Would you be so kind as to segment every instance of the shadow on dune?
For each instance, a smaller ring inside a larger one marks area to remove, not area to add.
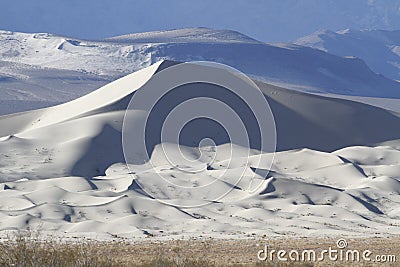
[[[329,98],[296,92],[262,83],[256,83],[267,97],[275,118],[277,133],[277,150],[280,151],[307,147],[311,149],[330,152],[347,146],[364,145],[372,145],[391,140],[395,140],[400,138],[400,117],[393,113],[373,106],[346,100]]]
[[[312,95],[293,91],[259,82],[257,83],[269,103],[275,119],[277,134],[277,151],[304,148],[330,152],[345,147],[357,145],[372,145],[392,140],[400,139],[400,117],[394,113],[375,107],[355,102]],[[178,143],[185,146],[196,147],[203,138],[212,138],[216,145],[231,143],[247,146],[256,149],[260,149],[260,130],[256,119],[252,113],[252,108],[248,106],[239,98],[227,90],[219,86],[202,83],[194,83],[177,87],[164,96],[154,107],[146,121],[138,119],[132,128],[141,128],[145,122],[146,133],[142,136],[131,135],[140,142],[146,141],[145,148],[133,151],[136,154],[147,154],[146,157],[136,158],[132,154],[132,160],[128,163],[141,164],[151,156],[156,145],[161,144],[161,130],[168,115],[176,106],[185,101],[202,97],[212,98],[227,104],[237,114],[244,125],[249,138],[249,144],[242,143],[243,140],[236,141],[231,139],[223,125],[206,118],[199,118],[191,121],[182,128],[181,135],[176,138],[167,138],[167,142]],[[89,143],[82,156],[77,160],[72,172],[73,175],[82,175],[88,177],[98,175],[104,175],[105,170],[114,163],[125,162],[121,136],[121,132],[106,124],[99,135],[95,136]],[[81,116],[86,116],[118,110],[126,109],[134,92],[109,105],[103,106]],[[235,123],[231,125],[229,120],[224,122],[232,129],[236,129]],[[161,66],[165,68],[175,63],[167,63]],[[202,106],[204,110],[211,109],[207,106]]]
[[[83,156],[77,160],[71,171],[72,175],[87,177],[99,176],[100,175],[105,175],[105,172],[108,167],[115,163],[121,162],[125,162],[123,154],[121,136],[121,132],[117,130],[111,126],[106,124],[98,135],[92,138],[88,143],[85,149]]]

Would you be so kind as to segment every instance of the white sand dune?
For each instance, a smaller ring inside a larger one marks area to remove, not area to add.
[[[196,235],[200,234],[228,236],[254,233],[272,235],[352,234],[356,235],[399,234],[400,176],[400,117],[397,113],[360,103],[296,92],[257,82],[273,112],[277,129],[277,154],[259,150],[256,145],[247,157],[248,151],[237,144],[232,146],[224,137],[216,138],[216,146],[190,146],[190,142],[199,137],[193,134],[180,147],[187,158],[193,161],[189,164],[171,164],[165,156],[163,148],[178,157],[177,146],[152,142],[150,161],[126,165],[122,146],[122,133],[125,111],[132,96],[152,84],[156,73],[178,63],[164,61],[122,78],[76,100],[54,107],[0,117],[0,230],[8,230],[41,227],[45,230],[69,234],[116,234],[121,236],[136,237],[152,234],[157,236]],[[214,96],[218,90],[214,85],[187,85],[181,87],[182,97]],[[142,110],[132,110],[134,122],[140,122],[147,113]],[[159,118],[151,121],[158,124],[168,107],[157,109]],[[251,133],[255,126],[243,111],[246,125]],[[192,70],[214,67],[193,65]],[[209,127],[203,131],[212,135],[215,128]],[[223,102],[231,102],[230,98],[218,95]],[[170,79],[176,79],[181,74],[172,72]],[[215,201],[215,194],[223,196]]]

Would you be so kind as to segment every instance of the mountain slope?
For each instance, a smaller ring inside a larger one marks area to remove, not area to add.
[[[232,66],[257,79],[288,88],[303,91],[363,96],[400,98],[400,84],[394,81],[372,72],[362,60],[335,56],[318,50],[295,45],[275,45],[262,43],[236,32],[230,31],[199,28],[137,34],[122,36],[100,41],[88,41],[42,33],[36,34],[15,33],[4,31],[0,31],[0,93],[0,101],[16,101],[18,105],[11,112],[26,110],[23,100],[38,101],[37,107],[48,106],[57,102],[65,102],[85,94],[115,79],[164,59],[183,61],[203,60],[219,62]]]
[[[341,56],[354,56],[363,59],[373,71],[380,73],[391,79],[400,80],[400,31],[366,30],[345,30],[336,32],[328,31],[321,31],[299,39],[294,43],[301,45],[319,49],[329,53]]]

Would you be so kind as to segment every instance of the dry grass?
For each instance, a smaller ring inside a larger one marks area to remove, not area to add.
[[[293,250],[314,249],[318,252],[329,247],[336,248],[336,239],[300,238],[289,238],[234,240],[203,238],[199,239],[162,241],[156,240],[151,240],[129,243],[124,241],[112,242],[78,240],[80,241],[63,241],[52,238],[41,239],[34,233],[29,231],[19,233],[0,242],[0,266],[88,266],[183,266],[297,266],[344,266],[345,262],[333,262],[326,260],[322,262],[291,262],[287,263],[277,262],[262,262],[257,259],[257,251],[266,244],[275,250],[284,249],[288,251]],[[400,258],[400,237],[392,238],[348,238],[348,249],[369,250],[373,251],[374,255],[396,255],[399,262]],[[385,264],[379,263],[350,262],[346,265],[357,266],[399,266],[395,263]]]

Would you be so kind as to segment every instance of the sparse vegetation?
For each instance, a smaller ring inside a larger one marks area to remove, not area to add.
[[[7,238],[0,243],[0,266],[18,266],[22,267],[45,266],[57,266],[61,267],[76,266],[117,266],[115,261],[113,261],[112,257],[108,257],[109,253],[112,253],[113,246],[107,246],[101,247],[96,244],[98,243],[81,241],[76,243],[69,242],[65,242],[52,238],[48,238],[44,240],[40,240],[36,232],[28,231],[24,231],[16,234]]]
[[[220,266],[326,266],[339,266],[344,263],[326,261],[317,263],[295,262],[282,263],[278,262],[259,262],[256,255],[258,248],[255,244],[267,242],[276,249],[287,249],[314,248],[318,250],[334,243],[334,239],[299,239],[282,239],[224,240],[207,238],[184,240],[170,240],[166,241],[154,240],[138,241],[134,243],[119,240],[109,241],[86,240],[81,238],[74,238],[66,240],[48,237],[42,239],[37,231],[24,231],[7,237],[0,242],[0,266],[34,267],[38,266],[75,267],[82,266],[87,267],[118,266],[173,267],[171,266],[182,267],[191,266],[195,267]],[[400,238],[391,239],[385,238],[373,238],[361,239],[349,239],[354,248],[362,249],[369,248],[378,252],[382,252],[398,254],[400,249]],[[353,263],[352,266],[365,266],[361,263]],[[395,266],[395,262],[391,265],[380,264],[376,266]],[[372,264],[367,266],[375,266]]]

